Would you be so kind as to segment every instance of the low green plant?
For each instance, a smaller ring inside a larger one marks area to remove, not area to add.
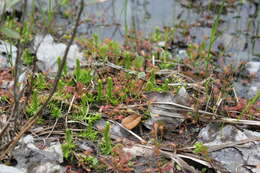
[[[32,25],[31,25],[30,21],[24,21],[22,29],[23,29],[22,32],[21,37],[23,38],[19,41],[21,41],[21,43],[25,43],[25,44],[30,42],[31,41],[33,37],[32,35],[33,33],[31,29],[32,29]]]
[[[7,97],[9,96],[0,96],[0,103],[6,102],[7,103],[9,98]]]
[[[145,60],[143,56],[137,56],[133,62],[134,67],[138,69],[139,69],[144,66],[144,64]]]
[[[87,162],[88,165],[92,168],[96,168],[99,164],[99,162],[97,158],[93,156],[88,156],[84,158],[84,161]]]
[[[103,44],[99,47],[98,52],[100,57],[103,61],[107,61],[108,59],[108,53],[110,50],[108,45],[107,44]]]
[[[76,82],[79,82],[86,85],[90,83],[92,79],[91,70],[87,69],[82,69],[80,66],[80,61],[78,58],[76,61],[76,66],[74,72],[74,74]]]
[[[54,118],[58,118],[62,117],[62,112],[61,107],[57,106],[55,103],[51,103],[50,105],[49,103],[50,112],[52,117]]]
[[[206,155],[207,157],[208,153],[208,147],[205,146],[205,144],[204,146],[202,142],[196,142],[194,146],[196,148],[192,151],[194,151],[194,153],[199,154]]]
[[[146,84],[146,88],[144,88],[148,91],[153,91],[154,89],[155,87],[156,89],[156,85],[155,74],[153,70],[150,74],[150,76]]]
[[[32,116],[33,115],[37,112],[41,105],[41,103],[39,99],[38,98],[38,91],[34,90],[36,91],[33,91],[30,104],[29,103],[26,109],[26,112],[30,115]]]
[[[107,80],[107,88],[106,92],[107,90],[106,94],[108,99],[111,100],[113,95],[113,90],[114,86],[113,85],[113,81],[111,77],[108,77]]]
[[[92,41],[93,45],[95,45],[96,49],[100,44],[101,42],[99,36],[100,35],[94,34],[92,36]]]
[[[217,38],[217,32],[220,22],[220,17],[223,10],[224,5],[225,1],[223,0],[218,12],[218,13],[214,21],[213,28],[212,26],[210,37],[210,41],[208,49],[208,53],[206,59],[206,69],[208,72],[208,66],[212,58],[210,57],[212,57],[211,52],[213,46]]]
[[[159,58],[162,62],[159,64],[157,65],[161,68],[159,69],[171,69],[177,66],[175,65],[179,63],[180,63],[180,59],[178,57],[174,59],[173,59],[171,54],[170,52],[166,50],[162,50],[162,51],[159,52],[161,53],[156,52],[155,51],[153,56],[155,57],[158,56],[158,60]]]
[[[33,56],[32,55],[27,48],[25,49],[24,49],[22,57],[22,59],[24,63],[24,64],[28,65],[32,65],[35,57]]]
[[[80,134],[80,136],[92,141],[97,140],[98,136],[98,132],[93,128],[94,124],[96,121],[101,119],[101,115],[99,114],[89,114],[85,120],[85,121],[87,125],[86,130]]]
[[[86,94],[81,97],[80,108],[79,112],[73,116],[73,118],[80,121],[84,121],[88,119],[89,110],[88,99]]]
[[[114,59],[112,60],[118,61],[118,57],[120,57],[122,53],[121,49],[120,44],[116,42],[111,40],[106,40],[108,41],[101,43],[103,44],[99,44],[98,51],[99,57],[104,61],[108,61],[110,57],[112,59]],[[117,63],[119,62],[115,62]]]
[[[125,62],[123,62],[126,69],[130,69],[132,65],[132,56],[130,52],[128,51],[124,51],[123,54],[124,59],[122,60]]]
[[[103,97],[103,91],[102,93],[103,89],[103,84],[101,79],[98,80],[97,93],[97,101],[99,101],[103,100],[104,95]]]
[[[68,68],[67,63],[66,61],[63,69],[62,75],[65,76],[68,74]],[[61,57],[59,57],[58,56],[57,61],[58,66],[60,66],[61,62]]]
[[[69,0],[60,0],[59,3],[61,6],[64,6],[69,4]]]
[[[107,102],[112,104],[115,105],[119,103],[121,101],[115,97],[113,93],[114,87],[113,79],[110,77],[108,77],[107,80],[106,96],[106,98]]]
[[[162,41],[163,36],[162,35],[162,30],[161,32],[160,28],[157,27],[153,33],[152,32],[151,39],[153,42],[157,42]]]
[[[250,99],[245,107],[242,111],[240,115],[241,116],[242,116],[247,113],[249,112],[250,107],[256,103],[260,98],[260,90],[258,90],[258,91],[254,97]]]
[[[73,142],[73,135],[71,130],[70,129],[66,129],[65,138],[65,142],[66,143],[62,144],[62,148],[63,154],[65,159],[69,159],[70,157],[72,160],[72,155],[73,151],[76,147],[76,146]]]
[[[105,125],[105,128],[104,129],[102,141],[100,145],[101,152],[106,155],[109,155],[112,151],[112,142],[110,136],[110,123],[107,121]]]
[[[42,90],[47,88],[47,83],[45,79],[45,76],[43,74],[39,73],[36,75],[36,76],[35,80],[34,85],[37,90]]]

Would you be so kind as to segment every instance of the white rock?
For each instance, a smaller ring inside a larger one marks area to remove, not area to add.
[[[13,45],[10,44],[10,43],[0,40],[0,69],[3,68],[10,67],[9,58],[11,61],[13,65],[15,63],[17,48]]]
[[[259,71],[260,69],[260,62],[256,62],[250,61],[252,62],[248,62],[247,65],[247,70],[251,73],[255,73]]]
[[[14,167],[8,166],[1,164],[0,165],[0,173],[25,173],[25,172],[21,170]]]
[[[58,58],[62,58],[64,55],[67,45],[66,45],[62,43],[55,43],[52,36],[48,34],[48,35],[45,36],[41,35],[36,36],[34,44],[35,50],[38,47],[37,53],[36,54],[39,61],[37,65],[38,65],[39,69],[45,72],[55,73],[58,69],[58,65],[57,62]],[[79,50],[78,46],[74,44],[75,45],[71,45],[68,55],[67,60],[67,68],[71,68],[75,67],[76,63],[76,61],[78,58],[81,62],[83,58],[83,53],[79,51]]]

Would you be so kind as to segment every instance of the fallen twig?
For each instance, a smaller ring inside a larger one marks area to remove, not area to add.
[[[238,141],[233,142],[229,142],[218,145],[216,145],[210,146],[204,145],[208,147],[208,152],[212,152],[216,151],[229,147],[234,147],[234,146],[243,144],[251,142],[260,141],[260,137],[252,137],[254,138],[250,138]]]
[[[213,113],[205,111],[199,110],[197,112],[202,114],[211,115],[215,117],[215,119],[210,120],[213,122],[218,122],[234,124],[242,124],[247,125],[260,126],[260,121],[248,120],[243,120],[228,118],[226,118],[220,115]],[[160,104],[171,105],[177,107],[178,107],[192,111],[193,111],[193,108],[183,105],[172,102],[152,102],[152,104]],[[199,120],[203,121],[208,121],[208,119],[206,118],[202,119]]]
[[[53,86],[47,99],[43,104],[37,113],[29,119],[21,129],[19,133],[15,136],[13,140],[8,146],[6,149],[6,150],[1,151],[0,160],[4,159],[5,155],[6,155],[11,152],[11,151],[15,146],[19,140],[23,135],[26,132],[31,128],[42,114],[44,110],[48,104],[52,97],[56,91],[58,84],[58,82],[60,78],[67,59],[68,53],[71,46],[76,35],[77,29],[79,25],[80,18],[84,8],[84,0],[81,0],[80,10],[79,11],[77,17],[75,26],[73,30],[72,35],[66,48],[65,51],[64,55],[60,64],[59,67],[57,74],[55,78]]]
[[[118,125],[125,130],[131,134],[136,138],[139,140],[140,140],[140,142],[144,144],[144,143],[148,143],[146,141],[136,134],[130,130],[126,128],[121,124],[115,121],[111,120],[108,120],[111,122],[117,125]]]

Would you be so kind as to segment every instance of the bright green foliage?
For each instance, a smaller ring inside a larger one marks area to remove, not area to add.
[[[26,22],[24,22],[23,25],[22,36],[21,43],[29,43],[32,39],[32,35],[31,26],[32,26],[30,22],[28,21]]]
[[[65,62],[65,64],[63,68],[63,73],[62,73],[65,77],[68,73],[68,69],[67,62]],[[61,57],[59,57],[58,56],[57,61],[58,66],[60,66],[61,62]]]
[[[110,57],[115,58],[115,59],[121,55],[121,48],[119,43],[112,41],[109,40],[109,41],[105,43],[99,44],[98,51],[98,53],[100,57],[103,61],[107,61],[109,56]]]
[[[98,132],[97,131],[93,129],[93,126],[92,128],[89,124],[88,126],[84,132],[80,133],[79,137],[80,136],[86,138],[86,139],[94,141],[97,140],[98,136]]]
[[[126,50],[123,54],[124,60],[124,65],[126,69],[130,69],[132,64],[132,60],[131,53],[127,51]]]
[[[107,93],[106,94],[108,99],[112,99],[112,97],[113,93],[112,95],[113,89],[113,81],[111,77],[108,77],[107,80]]]
[[[167,91],[169,87],[168,86],[169,80],[165,80],[164,83],[163,85],[162,83],[162,86],[157,85],[155,76],[155,72],[153,70],[150,74],[150,77],[146,84],[146,86],[145,90],[148,91]]]
[[[100,114],[89,114],[89,108],[88,103],[89,97],[87,95],[83,95],[85,96],[82,96],[81,101],[80,112],[74,115],[74,117],[76,120],[83,121],[87,124],[87,127],[85,131],[80,134],[80,136],[84,137],[90,140],[96,140],[98,136],[98,132],[93,129],[93,126],[95,122],[101,118]]]
[[[111,49],[110,52],[112,49],[113,54],[117,56],[121,55],[121,47],[119,43],[114,41],[110,41],[109,44],[109,48]]]
[[[246,112],[247,114],[250,108],[250,106],[254,105],[260,98],[260,90],[258,90],[258,92],[254,97],[249,100],[246,106],[241,113],[241,116],[245,114]]]
[[[198,154],[207,155],[208,155],[208,147],[205,146],[205,144],[204,146],[202,142],[196,142],[195,145],[194,153]]]
[[[172,27],[174,28],[166,28],[162,31],[161,29],[157,27],[153,33],[151,34],[150,39],[153,42],[161,42],[159,41],[167,42],[173,40],[174,38],[176,28]]]
[[[120,102],[120,98],[118,99],[114,96],[113,92],[114,88],[113,79],[110,77],[108,77],[107,80],[106,96],[106,100],[107,102],[113,104],[111,105],[115,105],[118,104]]]
[[[37,73],[36,79],[34,85],[36,88],[36,89],[41,90],[48,88],[47,87],[47,83],[43,74],[39,73],[38,75]]]
[[[103,44],[99,49],[99,53],[100,57],[104,60],[107,60],[107,55],[110,50],[108,45],[107,44]]]
[[[72,153],[76,146],[75,145],[73,142],[73,138],[72,131],[70,129],[66,129],[65,138],[65,142],[66,143],[62,144],[62,148],[64,157],[65,158],[67,159],[72,158]]]
[[[163,61],[159,64],[158,64],[161,69],[169,69],[175,67],[175,66],[174,62],[175,63],[173,59],[172,58],[171,60],[172,56],[170,52],[166,50],[162,50],[159,55],[159,59]],[[175,60],[176,62],[176,59]]]
[[[94,168],[98,166],[99,162],[97,158],[92,156],[86,156],[88,157],[84,158],[84,161],[88,163],[88,165],[92,168]]]
[[[103,96],[102,89],[103,91],[103,87],[102,80],[99,79],[98,81],[97,92],[97,101],[101,101]]]
[[[86,99],[87,103],[94,103],[96,100],[96,96],[91,93],[86,93],[85,96],[86,94]]]
[[[35,92],[34,90],[32,94],[32,98],[31,102],[27,107],[26,111],[29,115],[33,115],[37,112],[39,108],[41,103],[40,102],[38,97],[38,93],[35,89]]]
[[[64,6],[69,4],[69,0],[60,0],[59,3],[61,6]]]
[[[98,35],[97,34],[93,34],[92,37],[93,37],[93,41],[92,39],[94,45],[97,47],[98,47],[100,43],[100,39]]]
[[[137,69],[141,69],[139,68],[143,67],[145,61],[143,56],[137,56],[133,63],[134,63],[134,65]]]
[[[49,105],[51,113],[51,116],[54,118],[60,118],[62,115],[61,108],[59,107],[54,103],[53,103]]]
[[[35,57],[33,56],[32,55],[29,51],[28,49],[24,49],[22,57],[22,59],[24,63],[24,64],[28,65],[32,65]]]
[[[83,95],[81,98],[80,106],[80,110],[79,113],[75,114],[74,117],[76,120],[84,121],[88,119],[89,110],[88,99],[86,95]]]
[[[110,136],[110,123],[107,121],[105,126],[104,133],[101,145],[100,146],[101,152],[106,155],[110,154],[112,150],[112,142]]]
[[[153,42],[157,42],[162,40],[162,33],[160,29],[161,28],[156,28],[154,32],[152,34],[151,39]]]
[[[97,140],[98,136],[98,132],[97,131],[93,129],[93,126],[96,121],[101,119],[101,115],[99,114],[90,114],[86,117],[85,118],[85,122],[87,123],[87,127],[85,131],[79,135],[83,137],[84,137],[90,140]]]
[[[78,82],[82,83],[86,85],[90,83],[92,79],[91,71],[88,69],[81,69],[80,65],[80,61],[77,59],[76,63],[76,67],[74,73],[76,82]]]

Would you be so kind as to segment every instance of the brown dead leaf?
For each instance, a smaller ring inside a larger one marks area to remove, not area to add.
[[[122,120],[122,125],[128,129],[130,130],[137,126],[140,122],[141,120],[141,116],[136,114],[132,114],[134,115],[131,115],[127,117]]]

